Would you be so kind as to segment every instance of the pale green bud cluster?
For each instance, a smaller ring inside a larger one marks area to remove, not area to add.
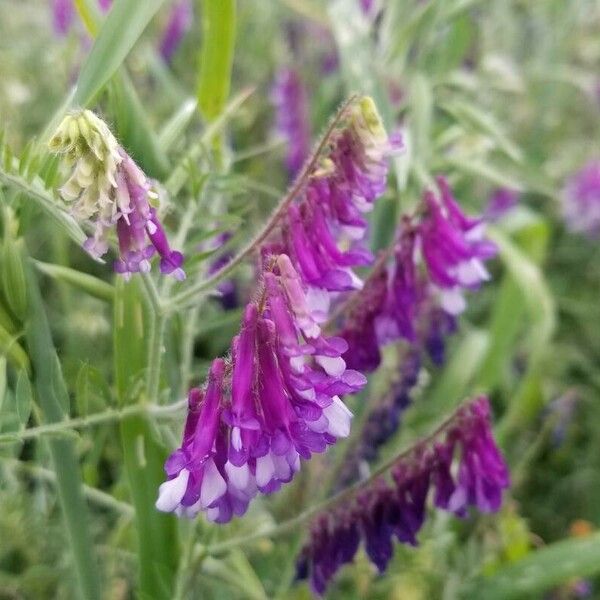
[[[71,113],[65,117],[48,145],[52,151],[65,154],[68,164],[73,167],[71,175],[60,191],[66,202],[74,202],[73,209],[75,216],[81,219],[89,219],[97,215],[101,219],[107,222],[113,219],[121,204],[119,196],[119,165],[124,161],[124,156],[118,143],[106,124],[88,109]],[[128,203],[128,196],[122,200]]]

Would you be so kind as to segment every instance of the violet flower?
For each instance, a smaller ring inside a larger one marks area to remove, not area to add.
[[[455,200],[445,179],[441,177],[437,179],[441,194],[438,198],[429,190],[425,195],[427,214],[420,226],[420,235],[423,255],[433,287],[439,295],[441,307],[450,314],[457,315],[464,311],[466,304],[463,294],[464,289],[477,289],[481,283],[489,279],[489,275],[482,262],[496,255],[496,246],[484,237],[485,225],[482,219],[466,217]]]
[[[94,234],[84,242],[84,247],[92,256],[99,258],[108,251],[108,233],[114,226],[118,239],[119,257],[114,266],[115,271],[128,278],[135,272],[148,272],[150,268],[150,259],[156,252],[160,257],[160,269],[163,274],[171,274],[178,280],[185,279],[185,274],[182,268],[183,254],[171,249],[154,206],[158,198],[152,183],[118,143],[104,122],[87,109],[67,115],[48,144],[52,150],[63,154],[72,171],[71,175],[60,191],[65,201],[72,204],[72,213],[78,220],[90,222],[94,227]]]
[[[159,50],[162,57],[167,63],[171,62],[185,35],[189,30],[192,24],[193,17],[192,4],[191,0],[180,0],[172,6],[166,26],[162,34],[159,46]]]
[[[271,99],[276,111],[276,130],[285,139],[287,147],[285,163],[291,177],[295,176],[301,169],[310,152],[310,124],[307,94],[298,71],[291,68],[283,68],[277,73],[271,94]]]
[[[157,508],[191,517],[203,510],[209,520],[221,523],[244,513],[251,499],[258,493],[272,493],[291,480],[300,467],[300,458],[307,459],[349,434],[352,415],[338,396],[359,391],[367,381],[360,373],[347,369],[341,356],[347,347],[341,338],[324,338],[319,325],[323,316],[311,309],[297,273],[286,254],[273,259],[272,268],[263,274],[264,288],[261,301],[247,304],[240,333],[232,342],[231,368],[223,371],[223,361],[215,362],[218,373],[211,372],[199,418],[188,417],[181,448],[174,452],[164,466],[168,479],[161,487]],[[211,502],[202,501],[204,471],[207,467],[206,447],[212,449],[210,456],[216,469],[209,480],[210,488],[205,495]],[[206,441],[199,450],[188,442],[192,431],[194,436]],[[204,414],[211,415],[210,426],[204,423]],[[189,492],[192,484],[199,487]],[[191,475],[181,474],[185,468]]]
[[[52,9],[53,25],[55,34],[60,37],[66,36],[72,25],[75,15],[75,8],[72,0],[51,0]]]
[[[566,225],[570,232],[583,234],[590,238],[596,238],[600,236],[600,160],[592,160],[568,179],[562,194],[562,214]]]
[[[372,481],[352,500],[346,500],[331,512],[318,517],[310,531],[309,541],[301,552],[297,564],[297,579],[310,579],[312,589],[318,594],[324,594],[328,584],[340,567],[352,561],[362,541],[370,559],[381,573],[385,570],[393,554],[393,540],[410,545],[418,545],[417,535],[425,522],[427,499],[432,489],[434,506],[464,516],[468,507],[473,507],[482,512],[493,512],[500,508],[503,490],[509,485],[508,469],[493,439],[490,425],[488,399],[482,396],[460,408],[433,443],[426,446],[416,445],[411,454],[400,459],[391,469],[391,482],[379,477]],[[455,454],[458,461],[457,475],[451,468]]]
[[[362,282],[351,267],[366,266],[374,260],[371,254],[361,243],[366,233],[367,222],[363,214],[372,210],[374,202],[385,190],[387,175],[387,157],[400,148],[401,141],[390,142],[372,100],[365,96],[349,107],[345,127],[332,136],[329,154],[313,174],[299,203],[290,205],[281,229],[281,238],[273,243],[289,256],[304,283],[320,298],[323,294],[362,288]]]

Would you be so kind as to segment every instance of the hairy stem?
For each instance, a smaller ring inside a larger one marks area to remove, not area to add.
[[[63,434],[74,430],[87,428],[113,421],[119,421],[133,415],[147,415],[156,418],[172,418],[187,407],[187,400],[182,400],[172,404],[161,406],[154,404],[142,404],[130,405],[122,409],[109,409],[100,413],[84,417],[60,420],[56,422],[45,424],[15,432],[0,434],[0,445],[17,441],[24,441],[44,436],[49,436]]]
[[[169,304],[169,308],[182,307],[187,303],[195,300],[197,295],[212,289],[242,263],[249,255],[253,253],[268,236],[277,224],[291,203],[304,188],[315,169],[323,151],[329,142],[332,135],[352,103],[356,100],[356,96],[352,96],[345,101],[336,114],[311,157],[306,163],[289,191],[275,209],[263,227],[253,239],[228,263],[210,277],[191,286],[186,290],[173,297]]]

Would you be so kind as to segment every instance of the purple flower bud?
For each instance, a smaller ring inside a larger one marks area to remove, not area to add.
[[[600,234],[600,160],[591,160],[583,168],[570,177],[567,182],[562,194],[562,213],[567,227],[571,232],[583,234],[590,238],[597,238]]]
[[[159,47],[160,54],[167,63],[171,62],[174,55],[181,43],[183,38],[192,25],[193,15],[191,0],[180,0],[172,6],[169,16],[167,24],[163,32]]]

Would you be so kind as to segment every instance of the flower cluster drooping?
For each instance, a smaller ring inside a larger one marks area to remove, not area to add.
[[[487,398],[482,396],[461,407],[454,416],[429,443],[420,442],[408,455],[401,456],[391,468],[391,482],[381,477],[371,482],[351,500],[340,504],[329,513],[321,515],[312,526],[309,541],[302,551],[297,564],[298,579],[309,579],[313,590],[320,595],[324,592],[329,582],[342,565],[351,563],[362,541],[368,556],[380,572],[384,572],[393,553],[393,539],[406,544],[417,545],[417,535],[425,520],[427,499],[431,492],[434,506],[465,517],[470,506],[484,513],[497,511],[501,504],[503,490],[509,486],[509,474],[503,458],[492,436],[489,417],[490,410]],[[455,459],[458,464],[454,471],[453,466]]]
[[[404,338],[412,345],[427,350],[435,364],[443,361],[444,337],[455,330],[455,319],[467,306],[462,291],[477,289],[489,276],[482,262],[496,255],[496,247],[484,237],[483,219],[466,217],[454,199],[445,180],[439,177],[438,182],[441,193],[439,197],[429,190],[424,195],[423,215],[407,219],[402,224],[390,259],[381,261],[350,308],[340,334],[348,343],[349,349],[344,358],[352,368],[369,371],[376,369],[381,361],[380,349],[384,344]]]
[[[286,255],[280,255],[264,275],[264,289],[260,301],[247,304],[240,334],[233,339],[231,360],[216,359],[213,363],[205,393],[193,389],[190,395],[190,407],[182,447],[173,453],[164,466],[169,480],[161,485],[157,508],[191,517],[203,510],[209,520],[221,523],[245,512],[251,499],[258,493],[272,493],[291,480],[300,467],[300,459],[322,452],[339,438],[349,435],[351,415],[339,396],[357,391],[367,382],[363,375],[347,369],[341,356],[347,347],[342,339],[324,337],[319,326],[318,317],[311,313],[298,275]]]
[[[292,68],[283,68],[277,73],[271,94],[271,99],[275,109],[276,121],[275,125],[278,134],[282,136],[286,143],[286,157],[285,161],[289,174],[293,177],[299,172],[308,156],[310,151],[310,120],[307,94],[298,71]]]
[[[180,252],[171,250],[155,206],[158,197],[152,183],[118,143],[105,123],[87,109],[67,115],[50,141],[50,149],[63,154],[72,171],[70,177],[61,189],[61,194],[65,201],[72,204],[72,213],[78,220],[92,222],[95,232],[84,244],[85,249],[94,257],[102,257],[108,250],[108,232],[114,228],[118,237],[119,257],[114,266],[115,270],[127,278],[134,272],[149,272],[151,257],[157,252],[160,256],[160,269],[163,274],[171,274],[180,281],[186,277],[182,268],[183,256]]]
[[[190,517],[203,510],[210,521],[223,522],[243,513],[256,493],[271,493],[290,480],[300,468],[300,458],[308,459],[349,434],[352,415],[339,396],[359,391],[367,381],[361,373],[348,368],[342,356],[349,348],[341,337],[327,337],[321,328],[327,319],[332,292],[354,289],[362,284],[350,267],[370,262],[371,255],[352,244],[348,250],[340,250],[341,243],[363,237],[367,224],[361,215],[384,189],[387,170],[385,158],[391,147],[371,100],[364,98],[345,107],[340,127],[332,130],[328,139],[328,154],[314,170],[301,194],[286,206],[277,229],[261,248],[263,270],[259,298],[246,306],[240,334],[232,341],[230,360],[215,360],[204,392],[193,391],[182,445],[164,465],[168,479],[161,487],[156,507]]]
[[[596,238],[600,236],[600,160],[593,160],[588,163],[568,180],[562,195],[562,211],[567,227],[571,232],[583,234],[590,238]]]

